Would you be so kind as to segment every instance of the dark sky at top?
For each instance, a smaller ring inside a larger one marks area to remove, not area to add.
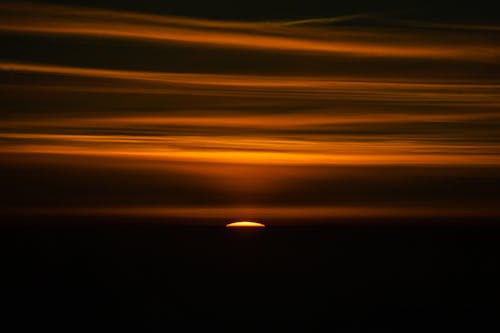
[[[447,1],[439,0],[435,1],[427,0],[404,1],[386,0],[374,1],[368,0],[334,1],[321,0],[299,1],[276,0],[268,1],[257,0],[249,1],[216,0],[212,1],[188,0],[147,0],[141,1],[129,0],[125,1],[117,0],[100,1],[96,0],[50,0],[42,2],[49,3],[67,4],[98,8],[104,8],[146,12],[161,14],[220,19],[254,20],[265,19],[288,19],[314,17],[322,17],[357,14],[367,12],[387,13],[400,16],[433,20],[447,20],[474,23],[498,23],[499,17],[498,13],[495,9],[496,5],[494,1],[483,0],[475,1]]]

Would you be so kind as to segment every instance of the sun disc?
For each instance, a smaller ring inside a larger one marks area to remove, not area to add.
[[[261,223],[248,221],[238,221],[240,222],[235,222],[227,224],[226,227],[231,228],[261,228],[265,227],[265,225]]]

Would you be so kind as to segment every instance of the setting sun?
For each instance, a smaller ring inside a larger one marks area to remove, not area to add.
[[[238,222],[235,222],[227,224],[226,227],[231,228],[261,228],[265,227],[265,225],[261,223],[248,221],[242,221]]]

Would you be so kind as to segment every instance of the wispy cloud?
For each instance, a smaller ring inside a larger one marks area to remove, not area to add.
[[[279,25],[275,25],[264,22],[231,22],[116,12],[107,10],[96,10],[59,6],[7,3],[1,5],[3,15],[0,22],[0,31],[21,33],[66,35],[109,38],[131,39],[139,41],[173,42],[255,50],[347,55],[365,57],[462,59],[496,61],[500,53],[498,45],[472,43],[467,39],[456,41],[452,44],[446,42],[446,36],[440,38],[407,34],[404,39],[390,31],[381,31],[375,32],[368,30],[350,29],[317,31],[317,28],[310,30],[306,27],[302,27],[301,23],[314,22],[310,20],[290,22]],[[323,22],[340,19],[321,19],[316,22]]]
[[[500,82],[497,77],[500,55],[495,26],[416,22],[393,19],[367,14],[327,18],[274,21],[226,21],[19,2],[0,3],[0,32],[13,45],[0,62],[0,93],[4,101],[0,113],[0,173],[6,174],[12,191],[0,205],[20,214],[19,206],[31,214],[66,214],[112,216],[202,217],[247,216],[290,219],[296,217],[330,218],[355,217],[420,217],[497,216],[499,211],[490,203],[498,199],[500,152]],[[51,189],[52,196],[38,195],[34,188]],[[358,20],[391,24],[357,24]]]
[[[369,79],[342,77],[316,76],[272,76],[176,73],[131,71],[88,68],[4,62],[0,62],[0,71],[13,71],[35,73],[132,81],[144,81],[156,84],[152,87],[152,92],[157,91],[161,93],[171,90],[180,93],[183,88],[185,93],[193,93],[193,90],[208,90],[213,93],[245,95],[249,94],[272,95],[294,95],[300,98],[307,96],[327,99],[334,98],[376,100],[406,101],[417,100],[489,103],[498,103],[499,84],[475,82],[469,83],[446,83],[413,81],[409,80],[395,81]],[[139,93],[148,89],[143,86],[139,86]],[[102,88],[105,92],[107,87]]]
[[[345,22],[353,21],[359,19],[371,18],[375,16],[374,14],[357,14],[353,15],[348,15],[336,17],[312,18],[307,19],[291,20],[286,21],[270,22],[270,24],[279,24],[285,26],[313,25],[322,24],[331,24]]]
[[[223,206],[219,207],[201,207],[197,206],[179,207],[138,206],[134,207],[90,207],[48,208],[39,207],[33,208],[28,211],[19,209],[8,209],[6,213],[22,215],[27,215],[35,213],[39,216],[59,217],[63,216],[104,217],[152,218],[201,219],[198,223],[214,224],[210,219],[225,219],[229,217],[253,217],[268,220],[279,219],[286,219],[285,223],[281,220],[277,224],[293,225],[302,223],[303,218],[314,219],[316,224],[322,224],[327,223],[323,219],[341,219],[340,223],[360,219],[370,219],[425,218],[476,218],[480,217],[498,218],[499,213],[480,209],[471,209],[463,208],[451,210],[443,207],[424,208],[420,207],[378,207],[340,206],[336,207],[324,206],[282,207],[283,206],[247,207]]]
[[[136,93],[143,94],[146,89],[157,89],[161,92],[202,96],[207,93],[223,96],[229,94],[243,98],[238,105],[243,106],[250,96],[264,97],[273,100],[282,96],[298,101],[322,100],[378,102],[386,109],[394,103],[420,103],[425,109],[433,105],[442,110],[421,112],[392,107],[393,111],[347,106],[337,110],[331,106],[322,109],[297,112],[267,112],[221,110],[207,114],[202,105],[196,110],[165,114],[151,114],[115,115],[95,117],[84,116],[11,119],[0,125],[0,138],[10,141],[1,148],[4,153],[94,155],[179,161],[230,163],[314,165],[496,165],[500,163],[500,149],[496,142],[495,135],[470,141],[480,130],[483,123],[500,123],[500,115],[495,109],[500,103],[497,84],[477,82],[461,83],[407,81],[365,80],[333,77],[178,73],[130,71],[19,63],[0,63],[2,71],[64,76],[71,78],[112,79],[105,86],[101,82],[99,88],[105,93],[119,82],[139,82]],[[465,102],[473,107],[460,112],[453,106]],[[407,129],[394,132],[397,127]],[[142,82],[151,84],[146,88]],[[137,130],[146,135],[137,135]]]

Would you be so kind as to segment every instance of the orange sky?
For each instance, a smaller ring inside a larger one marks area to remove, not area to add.
[[[68,213],[61,206],[80,206],[80,214],[147,214],[166,216],[223,216],[275,217],[404,216],[488,216],[496,213],[494,186],[500,183],[500,174],[495,171],[500,163],[500,82],[496,74],[500,68],[497,26],[393,19],[390,26],[358,24],[360,19],[381,23],[384,18],[376,13],[301,20],[222,20],[169,16],[76,7],[5,2],[0,5],[0,32],[13,42],[0,61],[0,93],[4,101],[0,126],[1,172],[12,175],[13,194],[5,197],[5,208],[16,212],[21,205],[27,210]],[[37,196],[31,186],[48,189],[47,196]],[[69,177],[58,185],[58,174]]]

